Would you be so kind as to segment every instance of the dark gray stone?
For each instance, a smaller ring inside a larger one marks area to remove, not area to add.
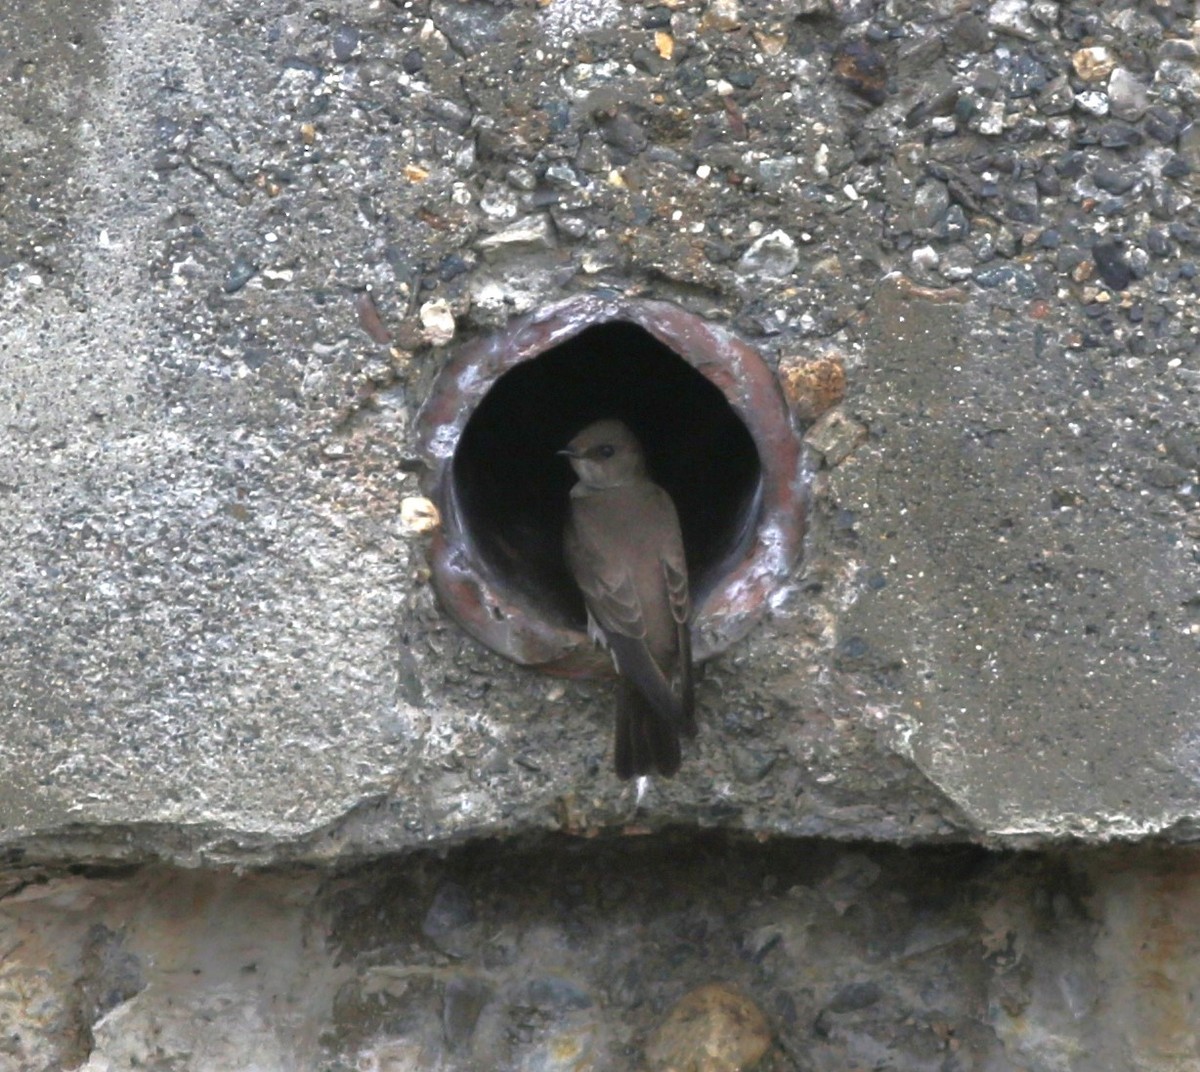
[[[357,28],[351,25],[343,24],[334,31],[332,42],[332,47],[335,58],[340,62],[348,62],[355,54],[358,48],[360,40],[360,34]]]

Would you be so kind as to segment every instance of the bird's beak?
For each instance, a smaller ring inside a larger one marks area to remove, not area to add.
[[[578,452],[571,448],[567,448],[556,451],[557,455],[573,459],[579,457]]]

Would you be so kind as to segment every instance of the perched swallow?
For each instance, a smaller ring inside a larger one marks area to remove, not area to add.
[[[618,420],[608,419],[591,424],[576,435],[564,451],[579,479],[570,491],[570,513],[565,533],[565,554],[570,571],[583,594],[589,620],[589,633],[607,645],[620,678],[616,718],[615,769],[621,779],[656,771],[665,776],[675,775],[681,764],[680,734],[696,735],[689,619],[691,610],[685,553],[677,513],[670,496],[647,476],[642,447],[628,427]]]

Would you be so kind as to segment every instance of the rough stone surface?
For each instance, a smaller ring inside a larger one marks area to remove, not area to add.
[[[856,1068],[1190,1072],[1198,1058],[1191,995],[1198,982],[1197,855],[1180,849],[1170,858],[1129,850],[1039,856],[990,854],[977,849],[849,849],[804,842],[759,847],[711,836],[472,846],[436,860],[425,854],[328,873],[308,871],[243,875],[152,866],[132,872],[52,877],[26,869],[0,895],[0,1067],[7,1072],[229,1072],[325,1072],[484,1069],[713,1072],[770,1047],[756,1066],[760,1072],[841,1072]]]
[[[671,298],[756,340],[767,360],[792,369],[832,345],[845,358],[847,416],[870,440],[820,472],[805,564],[761,630],[711,665],[699,691],[705,728],[678,781],[652,788],[652,823],[716,823],[768,832],[881,838],[1098,839],[1191,829],[1197,806],[1197,502],[1196,237],[1183,22],[1157,8],[1156,79],[1127,50],[1152,31],[1098,14],[1064,13],[1058,30],[1037,5],[992,4],[982,37],[937,5],[822,13],[794,22],[781,7],[697,19],[687,10],[434,4],[377,8],[183,3],[170,9],[72,4],[60,20],[26,9],[6,26],[3,252],[3,595],[1,839],[47,858],[89,837],[97,854],[259,861],[410,847],[433,840],[559,823],[556,801],[572,794],[576,826],[618,822],[628,799],[608,771],[608,689],[527,675],[468,642],[441,615],[426,584],[423,534],[401,507],[421,492],[407,437],[446,343],[464,341],[537,302],[600,286]],[[1148,96],[1138,123],[1110,118],[1105,82],[1077,79],[1080,52],[1120,55]],[[880,104],[843,85],[833,57],[844,40],[870,50]],[[1044,93],[1054,81],[1098,101],[1065,114]],[[669,31],[671,59],[649,44]]]
[[[467,1068],[502,1043],[508,1068],[623,1067],[671,1002],[709,980],[740,986],[768,1015],[786,1068],[1182,1070],[1198,1061],[1191,1024],[1197,879],[1189,856],[990,859],[951,890],[926,886],[939,842],[1047,849],[1064,841],[1194,840],[1200,808],[1200,304],[1200,56],[1190,4],[824,0],[678,4],[179,0],[11,5],[0,31],[0,863],[14,875],[0,970],[0,1069]],[[431,597],[425,553],[431,523],[410,428],[447,351],[542,303],[601,288],[680,303],[751,340],[781,373],[803,432],[814,415],[799,371],[835,359],[841,433],[816,471],[806,559],[754,634],[708,664],[699,686],[702,732],[676,781],[624,787],[610,774],[610,686],[538,677],[478,648],[451,625]],[[560,888],[553,840],[527,906],[403,887],[404,924],[338,928],[333,891],[386,916],[386,881],[419,882],[398,854],[495,835],[707,828],[924,846],[910,864],[896,849],[871,897],[830,912],[810,876],[713,893],[731,874],[655,872],[638,925],[604,901],[579,939],[571,912],[597,873]],[[628,961],[580,969],[609,940],[599,921],[630,938]],[[241,877],[175,866],[308,868]],[[709,963],[692,959],[712,934],[735,935]],[[784,987],[808,951],[823,974]],[[681,887],[698,907],[670,914]],[[638,976],[641,949],[661,974]]]

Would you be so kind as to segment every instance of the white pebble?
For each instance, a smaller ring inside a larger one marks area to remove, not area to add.
[[[1109,108],[1109,99],[1106,93],[1100,91],[1092,90],[1081,92],[1075,96],[1074,104],[1079,109],[1095,116],[1103,116],[1108,114]]]

